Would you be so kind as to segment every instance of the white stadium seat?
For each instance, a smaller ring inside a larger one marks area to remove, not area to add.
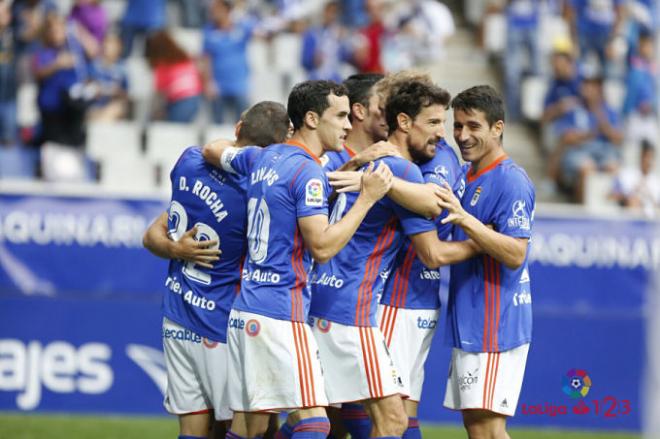
[[[203,143],[218,139],[228,139],[233,140],[235,137],[235,126],[226,124],[228,125],[211,125],[207,127],[203,134]]]
[[[17,91],[17,122],[20,127],[31,127],[36,125],[40,118],[37,103],[37,97],[38,91],[36,83],[25,83],[20,85]]]
[[[101,162],[111,161],[124,158],[127,159],[138,158],[142,155],[141,150],[141,133],[140,128],[136,123],[128,121],[116,121],[112,122],[93,122],[89,123],[88,127],[86,149],[86,154],[94,160]]]
[[[199,133],[197,129],[194,125],[177,123],[163,122],[151,122],[147,128],[147,148],[146,155],[153,163],[161,167],[161,171],[166,175],[171,169],[181,154],[187,147],[199,144]]]
[[[546,78],[539,76],[529,76],[523,80],[521,87],[521,108],[523,116],[530,121],[538,121],[542,117],[545,96],[547,91],[548,84]]]
[[[197,29],[179,28],[181,27],[171,29],[171,34],[175,41],[191,56],[196,57],[202,53],[203,41],[203,36],[201,30]]]

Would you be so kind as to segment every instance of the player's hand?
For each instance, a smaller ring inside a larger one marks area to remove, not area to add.
[[[388,193],[393,183],[393,175],[389,167],[381,161],[374,171],[375,164],[371,161],[369,165],[362,176],[362,180],[361,195],[365,196],[370,202],[375,203]]]
[[[391,143],[386,141],[380,141],[373,144],[358,154],[352,159],[358,167],[386,156],[401,156],[400,152],[398,147]]]
[[[447,211],[448,215],[440,221],[443,224],[451,223],[457,225],[461,225],[469,215],[463,208],[459,199],[454,194],[451,188],[447,183],[442,187],[438,187],[435,192],[437,198],[437,202],[440,207]]]
[[[359,192],[362,184],[362,172],[358,171],[337,171],[335,172],[329,172],[326,174],[329,180],[330,185],[339,193],[348,192]]]
[[[221,250],[218,248],[219,244],[219,240],[209,240],[199,241],[195,239],[197,232],[197,227],[193,227],[184,234],[176,243],[176,253],[177,259],[181,259],[187,262],[192,262],[204,268],[213,268],[213,263],[219,260]]]

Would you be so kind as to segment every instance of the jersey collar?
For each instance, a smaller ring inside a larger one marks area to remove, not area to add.
[[[319,158],[302,143],[294,140],[289,140],[285,143],[288,145],[294,146],[302,149],[303,150],[314,159],[316,163],[321,164],[321,162]]]
[[[357,154],[350,148],[349,148],[347,144],[343,144],[344,148],[350,158],[352,158]]]
[[[481,176],[497,167],[500,163],[509,157],[505,154],[504,154],[499,157],[493,162],[489,165],[480,171],[475,174],[474,175],[472,165],[468,171],[467,176],[468,184],[474,181]]]

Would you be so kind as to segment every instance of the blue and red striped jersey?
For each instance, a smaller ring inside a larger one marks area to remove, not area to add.
[[[377,326],[375,317],[379,297],[382,293],[384,284],[393,266],[395,256],[403,243],[404,236],[425,232],[436,229],[434,223],[407,210],[385,197],[372,207],[348,244],[327,263],[315,265],[310,283],[313,297],[310,314],[317,317],[346,325],[359,326]],[[419,168],[412,163],[399,157],[385,157],[376,161],[376,167],[381,160],[388,165],[395,176],[416,183],[422,183],[423,179]],[[335,203],[331,217],[332,223],[340,220],[342,216],[354,203],[358,195],[357,193],[340,194]]]
[[[529,243],[525,262],[518,269],[510,269],[490,256],[484,254],[451,266],[446,337],[451,346],[470,352],[495,352],[506,351],[531,341],[532,323],[531,293],[528,267]],[[531,238],[534,217],[535,195],[534,187],[524,170],[505,156],[502,157],[475,175],[466,167],[467,186],[462,201],[463,208],[486,225],[492,225],[497,232],[515,238]],[[467,234],[459,227],[454,227],[454,241],[467,240]]]
[[[311,257],[306,249],[297,222],[298,218],[316,215],[328,215],[327,197],[329,186],[318,158],[302,144],[291,141],[289,143],[272,145],[264,149],[247,148],[225,152],[222,159],[223,168],[249,177],[247,209],[248,221],[247,227],[248,255],[242,275],[241,291],[232,308],[283,320],[306,322],[311,294],[307,285],[307,274],[311,267]]]
[[[414,309],[440,309],[440,271],[436,269],[430,269],[423,265],[417,256],[411,241],[407,237],[396,258],[395,267],[386,284],[380,303],[395,307]],[[419,166],[426,183],[433,183],[443,187],[446,182],[460,200],[465,189],[465,180],[463,171],[455,151],[442,139],[436,146],[436,153],[433,159]],[[447,212],[443,212],[435,219],[439,240],[448,240],[453,228],[451,224],[442,224],[441,220],[447,216]]]

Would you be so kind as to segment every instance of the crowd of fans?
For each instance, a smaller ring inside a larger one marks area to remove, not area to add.
[[[434,0],[345,0],[341,1],[265,0],[135,0],[125,1],[123,13],[113,21],[101,0],[56,1],[52,0],[0,0],[0,134],[2,145],[21,145],[43,153],[43,144],[84,150],[86,126],[91,122],[134,119],[125,59],[143,56],[151,70],[153,103],[148,119],[184,123],[199,122],[205,107],[211,123],[233,124],[251,102],[248,46],[254,38],[268,41],[284,33],[298,36],[302,42],[301,54],[277,53],[278,57],[297,57],[308,78],[340,79],[354,72],[383,72],[433,62],[441,53],[442,41],[454,32],[453,16],[445,5]],[[37,84],[38,124],[18,127],[16,116],[17,91],[21,85],[30,82]],[[201,54],[189,53],[172,34],[172,28],[197,28],[202,40]],[[43,176],[43,165],[36,173]]]
[[[549,192],[562,190],[575,202],[584,203],[589,179],[596,172],[612,174],[612,187],[610,198],[625,206],[645,206],[644,211],[650,214],[660,206],[660,191],[652,162],[658,139],[658,78],[656,65],[658,8],[656,0],[511,0],[489,2],[486,14],[498,14],[505,17],[507,35],[505,48],[500,56],[510,122],[531,119],[523,113],[522,85],[527,77],[545,78],[547,86],[540,123],[548,176],[539,189]],[[548,28],[548,22],[563,24],[563,32]],[[541,48],[544,44],[550,49],[544,52]]]

